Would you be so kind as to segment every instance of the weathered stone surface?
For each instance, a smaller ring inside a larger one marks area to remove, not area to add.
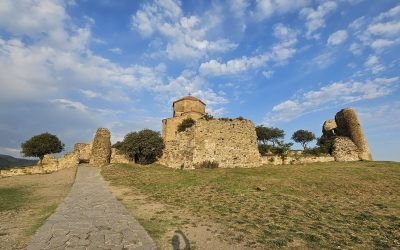
[[[320,162],[331,162],[336,160],[329,154],[317,156],[309,155],[305,155],[300,151],[290,151],[284,162],[282,160],[280,156],[276,155],[266,156],[262,156],[261,158],[262,164],[269,165],[273,165],[292,164],[304,164]]]
[[[356,114],[355,110],[351,108],[346,108],[338,112],[335,117],[335,121],[337,125],[336,131],[338,136],[344,136],[350,138],[357,147],[358,149],[358,155],[360,160],[372,160],[372,158],[367,142]]]
[[[128,158],[129,157],[127,157],[123,154],[119,154],[115,148],[112,148],[111,155],[111,159],[110,163],[128,163],[130,162]]]
[[[49,172],[53,172],[58,170],[58,161],[55,157],[54,155],[50,154],[43,156],[42,165],[43,169],[48,171]]]
[[[58,169],[68,168],[70,167],[74,167],[79,164],[79,158],[78,154],[74,151],[70,152],[69,152],[60,157],[58,161]]]
[[[90,160],[92,148],[92,144],[82,143],[76,143],[74,146],[74,150],[78,155],[79,161],[84,163],[88,163]]]
[[[334,138],[333,149],[333,150],[332,154],[336,162],[337,161],[356,161],[360,160],[359,157],[359,150],[357,146],[356,146],[350,138],[346,137],[339,136]]]
[[[96,166],[102,166],[106,165],[110,163],[111,153],[111,143],[110,139],[111,135],[109,130],[105,128],[99,128],[96,132],[94,139],[92,143],[92,148],[91,153],[90,164]]]
[[[170,167],[179,168],[182,166],[185,168],[193,168],[195,164],[200,164],[205,161],[219,162],[219,167],[251,167],[261,165],[260,155],[257,147],[255,127],[251,121],[243,119],[243,120],[236,119],[232,120],[220,120],[216,119],[207,121],[208,120],[200,119],[196,121],[195,125],[185,131],[176,134],[176,140],[165,142],[166,146],[164,150],[163,155],[159,162]]]
[[[326,120],[323,125],[322,130],[323,135],[325,138],[329,138],[335,135],[336,133],[337,124],[336,123],[334,119],[329,119],[331,120]]]

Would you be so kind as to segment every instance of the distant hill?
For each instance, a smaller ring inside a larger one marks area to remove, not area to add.
[[[17,158],[7,155],[0,154],[0,169],[4,169],[12,167],[21,166],[27,166],[34,165],[36,164],[38,160],[32,160]]]

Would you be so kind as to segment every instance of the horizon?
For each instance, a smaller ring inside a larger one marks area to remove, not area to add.
[[[353,107],[356,111],[374,159],[400,161],[398,150],[400,146],[400,74],[400,4],[396,1],[341,0],[335,1],[309,0],[292,1],[284,0],[187,1],[169,0],[140,1],[34,0],[19,1],[5,0],[0,3],[0,105],[1,122],[0,129],[0,153],[20,158],[20,144],[35,135],[46,132],[57,135],[70,151],[77,142],[90,143],[98,127],[110,128],[113,143],[122,139],[125,134],[147,128],[161,131],[162,119],[172,117],[172,102],[190,93],[206,103],[207,112],[216,117],[243,117],[258,125],[277,127],[285,131],[285,141],[289,141],[294,131],[301,129],[309,130],[320,137],[323,122],[334,117],[343,108]],[[296,143],[293,149],[301,149]]]

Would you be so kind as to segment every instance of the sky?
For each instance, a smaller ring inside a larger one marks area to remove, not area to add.
[[[90,142],[98,126],[110,129],[113,143],[122,139],[126,133],[148,128],[160,131],[162,118],[172,117],[172,102],[180,97],[190,94],[203,100],[207,105],[207,112],[216,117],[245,117],[260,125],[277,127],[285,130],[287,142],[295,130],[302,129],[310,130],[320,137],[323,121],[332,118],[341,108],[352,107],[356,109],[375,160],[400,160],[400,3],[396,0],[220,0],[210,1],[188,0],[160,0],[150,1],[128,0],[0,0],[0,153],[20,157],[20,144],[33,136],[45,132],[56,134],[70,151],[76,142]]]

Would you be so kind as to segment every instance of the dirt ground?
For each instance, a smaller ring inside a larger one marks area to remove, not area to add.
[[[5,178],[0,178],[0,188],[17,188],[23,191],[26,195],[23,204],[16,209],[0,211],[0,249],[25,249],[31,237],[42,224],[54,211],[58,205],[68,193],[74,181],[76,172],[76,168],[69,168],[50,174],[30,175],[9,177]]]
[[[149,233],[157,242],[160,249],[175,249],[173,250],[186,249],[256,249],[247,247],[240,243],[229,242],[223,238],[224,226],[218,224],[197,216],[182,208],[168,205],[158,202],[141,193],[137,190],[130,188],[125,188],[121,186],[111,186],[109,182],[109,187],[118,200],[120,200],[136,219],[147,229]]]

